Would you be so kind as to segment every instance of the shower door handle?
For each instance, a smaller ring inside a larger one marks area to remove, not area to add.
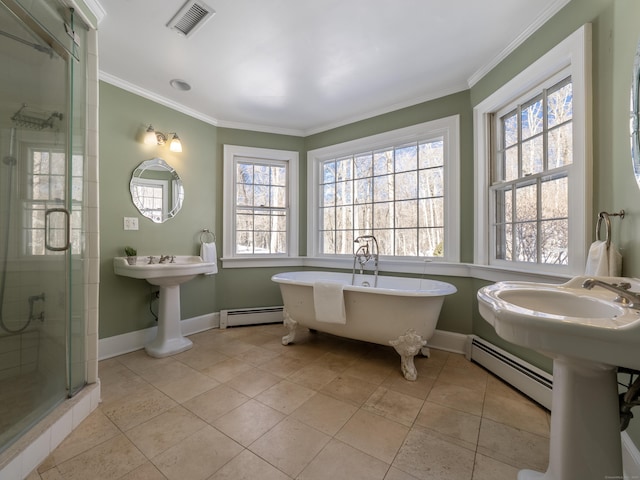
[[[69,249],[71,245],[70,238],[70,214],[68,210],[64,208],[54,208],[50,209],[47,209],[45,213],[45,249],[52,251],[65,251]],[[64,214],[64,233],[65,231],[64,245],[58,246],[52,245],[49,243],[50,225],[50,217],[54,214]]]

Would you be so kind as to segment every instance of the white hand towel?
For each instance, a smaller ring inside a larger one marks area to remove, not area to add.
[[[214,265],[211,271],[203,274],[206,275],[212,275],[218,273],[217,260],[217,251],[215,241],[210,243],[202,243],[201,248],[200,255],[205,263],[213,263]]]
[[[317,282],[313,284],[314,304],[316,320],[320,322],[346,324],[346,317],[343,292],[344,285],[339,283]]]
[[[585,275],[602,276],[621,276],[622,256],[616,247],[611,243],[608,249],[605,241],[595,241],[590,247],[585,269]]]

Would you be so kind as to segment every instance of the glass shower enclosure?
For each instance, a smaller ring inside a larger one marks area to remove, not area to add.
[[[86,38],[86,30],[74,17],[73,10],[58,0],[0,0],[0,170],[0,453],[6,449],[59,404],[82,388],[86,380],[84,298],[84,217],[83,213],[85,164],[86,72],[83,44]]]

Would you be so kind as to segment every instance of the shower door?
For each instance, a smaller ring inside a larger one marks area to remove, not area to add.
[[[20,0],[0,0],[0,160],[0,451],[4,450],[66,398],[82,387],[86,378],[84,346],[83,218],[82,213],[84,165],[84,64],[78,60],[82,33],[74,34],[73,13],[57,0],[29,2],[29,9],[23,8]]]

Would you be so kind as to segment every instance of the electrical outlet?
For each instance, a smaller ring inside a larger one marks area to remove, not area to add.
[[[124,217],[124,230],[138,230],[138,218],[136,217]]]

